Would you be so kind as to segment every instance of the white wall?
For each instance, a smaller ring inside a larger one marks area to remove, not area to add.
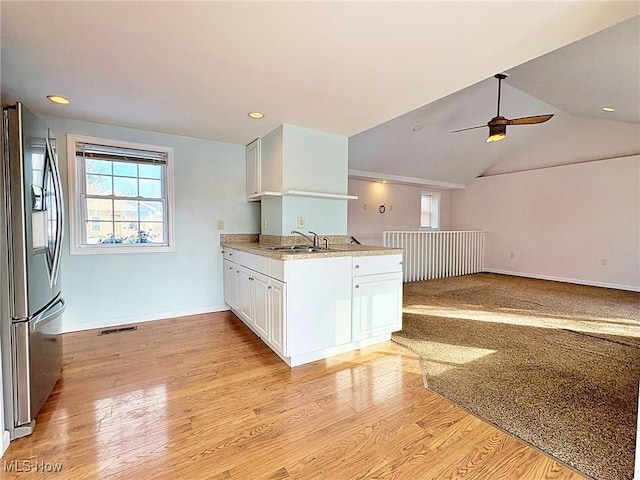
[[[364,243],[377,245],[382,243],[382,232],[393,230],[420,230],[420,204],[422,192],[435,192],[440,193],[440,230],[446,230],[450,228],[449,214],[450,194],[449,190],[438,190],[421,187],[371,181],[349,179],[349,194],[358,196],[358,200],[349,200],[348,205],[348,236],[354,236]],[[379,213],[379,206],[385,204],[385,214]]]
[[[499,272],[635,290],[640,290],[640,156],[635,156],[480,178],[471,182],[465,190],[453,191],[451,199],[451,223],[453,229],[476,229],[488,231],[485,255],[485,269]]]
[[[99,255],[69,255],[68,241],[63,251],[62,270],[63,294],[67,301],[67,309],[63,319],[65,331],[99,327],[225,309],[222,285],[222,259],[216,222],[223,219],[226,233],[259,232],[259,204],[245,201],[245,146],[137,130],[42,115],[58,139],[58,153],[66,192],[67,178],[66,133],[72,133],[119,140],[174,147],[175,235],[175,251],[170,253]]]

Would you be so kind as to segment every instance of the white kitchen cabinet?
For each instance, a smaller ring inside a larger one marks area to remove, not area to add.
[[[242,266],[237,266],[237,270],[239,277],[239,287],[238,304],[240,317],[251,326],[253,326],[254,322],[253,316],[254,312],[252,285],[252,271]]]
[[[261,139],[258,138],[246,146],[246,192],[247,200],[252,201],[260,201],[261,185]]]
[[[353,257],[352,302],[352,335],[354,341],[400,330],[402,326],[402,255],[381,255],[373,256]]]
[[[261,339],[267,343],[278,353],[282,355],[285,349],[284,333],[286,329],[284,324],[285,318],[285,283],[255,270],[259,269],[266,273],[272,270],[275,276],[283,277],[283,262],[231,249],[225,247],[223,264],[224,272],[223,277],[224,297],[225,301],[244,323],[252,329]],[[251,268],[236,262],[242,262],[253,268]]]
[[[253,272],[251,278],[252,312],[252,324],[254,325],[256,333],[263,339],[268,341],[270,337],[269,330],[269,316],[270,312],[269,305],[269,293],[270,287],[269,283],[270,279],[266,276],[257,272]]]
[[[402,273],[389,273],[387,274],[369,275],[353,278],[353,304],[352,317],[353,339],[358,340],[402,329]]]
[[[402,285],[402,256],[398,254],[389,255],[312,257],[300,259],[282,260],[225,247],[223,266],[225,270],[224,280],[225,300],[242,321],[291,367],[390,339],[391,332],[401,329]]]
[[[282,356],[287,356],[288,352],[286,348],[286,322],[285,309],[286,287],[285,283],[279,281],[274,279],[270,279],[269,292],[269,341],[273,349]]]
[[[235,269],[234,264],[228,260],[224,259],[223,262],[223,288],[224,300],[227,305],[232,306],[236,303],[234,300],[234,296],[235,288],[234,290]]]

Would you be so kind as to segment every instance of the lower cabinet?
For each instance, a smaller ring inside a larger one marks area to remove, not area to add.
[[[235,290],[234,286],[236,270],[234,264],[228,260],[224,259],[223,262],[223,280],[224,300],[226,304],[233,308],[237,308],[237,303],[235,299]]]
[[[256,332],[262,339],[268,340],[269,338],[269,290],[269,277],[253,271],[251,278],[251,302],[253,310],[252,315],[252,322]]]
[[[274,350],[284,356],[288,355],[285,342],[286,334],[285,309],[286,287],[285,283],[279,281],[274,279],[270,279],[268,303],[269,317],[268,315],[269,329],[269,342]]]
[[[402,272],[402,255],[385,255],[354,257],[352,275],[352,336],[354,341],[374,337],[402,329],[402,289],[403,285]]]
[[[270,345],[278,354],[285,355],[285,324],[285,284],[278,280],[225,259],[223,263],[224,270],[223,281],[225,301],[240,318],[248,326],[266,343]]]
[[[237,266],[237,273],[239,285],[238,306],[240,317],[252,326],[254,323],[254,313],[255,307],[253,303],[252,280],[252,272],[248,269],[241,266]]]
[[[223,267],[224,299],[234,312],[248,326],[271,348],[291,366],[297,365],[389,339],[391,332],[402,329],[402,255],[325,257],[282,261],[225,248]]]
[[[354,341],[402,329],[402,273],[388,273],[386,274],[368,275],[353,278],[352,334]]]

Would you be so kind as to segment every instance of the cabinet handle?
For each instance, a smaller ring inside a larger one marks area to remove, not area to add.
[[[359,267],[358,263],[357,265],[356,263],[355,268],[358,269]]]
[[[355,288],[359,288],[360,286],[359,285],[355,285]]]
[[[272,287],[270,286],[268,286],[267,289],[272,289]]]
[[[251,277],[250,278],[249,276],[249,280],[252,281],[255,279]]]
[[[398,263],[401,265],[403,265],[403,262],[401,261]]]
[[[231,270],[234,268],[232,267],[227,267]]]

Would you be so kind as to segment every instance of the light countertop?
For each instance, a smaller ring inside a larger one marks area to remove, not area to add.
[[[273,245],[266,245],[255,242],[221,242],[221,246],[230,248],[275,259],[286,260],[312,258],[337,257],[342,256],[360,256],[379,255],[402,254],[404,249],[377,246],[350,244],[329,244],[329,250],[323,250],[316,252],[301,252],[297,251],[289,252],[275,251],[272,249]]]

